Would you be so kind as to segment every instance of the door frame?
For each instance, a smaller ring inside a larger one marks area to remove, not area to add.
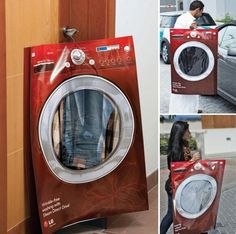
[[[6,233],[7,229],[7,134],[6,127],[7,123],[6,116],[7,109],[6,108],[6,56],[6,44],[5,21],[5,1],[0,1],[0,26],[1,30],[0,39],[0,62],[1,60],[0,67],[0,130],[0,140],[1,144],[0,151],[0,159],[1,163],[0,174],[0,227],[0,233]]]

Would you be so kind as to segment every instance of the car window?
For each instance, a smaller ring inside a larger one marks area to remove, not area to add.
[[[236,48],[236,26],[228,26],[227,29],[224,34],[223,37],[220,47],[221,47],[225,49],[234,48]]]
[[[208,14],[203,14],[203,15],[196,20],[196,21],[199,27],[200,26],[209,26],[216,25],[214,21],[210,15]]]
[[[160,27],[163,28],[173,28],[175,23],[178,16],[162,16],[161,23]]]
[[[203,13],[201,17],[199,17],[196,21],[199,26],[209,26],[216,25],[215,21],[213,20],[209,14],[205,13]]]

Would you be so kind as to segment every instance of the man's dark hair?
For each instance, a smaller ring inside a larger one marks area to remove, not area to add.
[[[204,7],[204,4],[200,1],[197,0],[193,1],[190,5],[190,11],[196,10],[198,7],[201,11]]]

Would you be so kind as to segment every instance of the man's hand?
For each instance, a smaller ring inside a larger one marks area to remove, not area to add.
[[[190,27],[190,29],[196,29],[197,27],[197,23],[195,22],[193,22]]]

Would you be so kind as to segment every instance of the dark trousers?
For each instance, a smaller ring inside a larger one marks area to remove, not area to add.
[[[173,207],[172,196],[168,194],[168,208],[167,212],[165,216],[162,220],[160,227],[160,234],[166,234],[166,233],[171,225],[173,221]]]

